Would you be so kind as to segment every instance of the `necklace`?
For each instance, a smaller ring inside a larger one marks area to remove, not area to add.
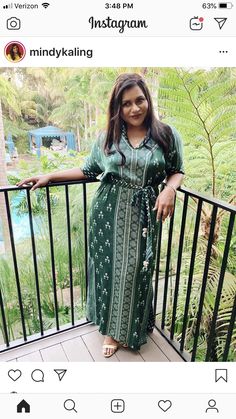
[[[129,141],[132,146],[138,146],[142,143],[143,139],[140,141],[141,140],[135,141],[130,142],[132,141]]]

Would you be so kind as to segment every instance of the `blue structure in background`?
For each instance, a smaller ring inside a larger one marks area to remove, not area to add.
[[[76,152],[76,146],[75,137],[73,133],[71,132],[65,132],[58,128],[53,126],[48,126],[29,131],[28,133],[30,145],[30,151],[33,151],[33,149],[36,149],[36,153],[39,158],[41,154],[41,147],[43,144],[43,139],[46,138],[51,139],[55,139],[60,138],[60,141],[66,140],[65,141],[67,147],[67,151],[71,150],[75,150]]]
[[[15,146],[13,141],[12,136],[11,134],[8,134],[7,141],[6,139],[5,143],[8,148],[9,155],[12,157],[14,153],[15,149]]]

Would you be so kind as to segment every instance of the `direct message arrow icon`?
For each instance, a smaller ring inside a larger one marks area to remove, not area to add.
[[[214,18],[214,20],[218,23],[219,27],[219,29],[223,29],[222,28],[227,20],[227,18]]]
[[[62,380],[65,375],[67,371],[66,369],[54,369],[54,370],[58,376],[60,382],[61,380],[62,382]]]

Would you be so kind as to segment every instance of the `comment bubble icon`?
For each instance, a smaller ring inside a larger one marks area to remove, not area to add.
[[[44,373],[43,371],[39,369],[36,369],[32,371],[31,376],[32,380],[36,382],[44,382]]]

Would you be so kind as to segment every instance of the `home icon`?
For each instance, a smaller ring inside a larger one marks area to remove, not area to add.
[[[30,405],[23,399],[17,406],[17,413],[30,413]]]

